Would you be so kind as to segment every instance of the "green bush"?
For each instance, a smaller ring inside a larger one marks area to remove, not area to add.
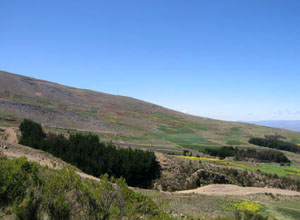
[[[167,215],[162,213],[155,203],[146,196],[136,193],[129,189],[124,179],[115,179],[115,185],[111,184],[108,179],[108,175],[104,176],[99,183],[91,180],[85,180],[78,176],[72,168],[68,167],[58,170],[53,170],[45,167],[41,167],[35,163],[29,162],[24,158],[10,160],[0,155],[0,200],[2,209],[12,210],[11,217],[24,220],[47,219],[96,219],[138,219],[142,218],[147,219],[172,219]]]

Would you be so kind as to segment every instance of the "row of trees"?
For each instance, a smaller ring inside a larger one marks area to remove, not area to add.
[[[233,147],[229,147],[223,146],[225,147],[208,148],[205,148],[204,153],[208,154],[212,156],[218,157],[222,159],[226,158],[227,157],[233,157],[234,155],[234,149]]]
[[[24,120],[19,127],[22,135],[19,143],[28,146],[46,151],[77,167],[83,171],[94,176],[99,176],[106,173],[111,176],[118,177],[124,177],[129,186],[149,187],[153,179],[157,177],[159,173],[159,166],[157,161],[153,152],[136,149],[134,150],[130,148],[119,148],[113,145],[100,142],[98,136],[93,134],[83,135],[78,133],[71,135],[67,140],[63,135],[49,134],[46,136],[40,124],[34,122],[29,120]]]
[[[282,152],[273,150],[263,150],[247,149],[235,148],[235,159],[240,160],[238,159],[251,158],[256,159],[260,161],[266,162],[285,163],[289,163],[291,162]]]
[[[236,160],[243,160],[249,158],[250,158],[265,162],[286,163],[290,163],[290,161],[282,152],[273,150],[264,150],[248,149],[236,147],[237,148],[223,146],[225,147],[215,148],[209,148],[205,149],[205,153],[206,153],[212,156],[216,156],[222,158],[231,157],[235,157]]]
[[[255,138],[255,137],[249,139],[249,143],[260,146],[282,150],[283,150],[296,153],[300,153],[300,148],[298,145],[288,142],[280,140],[277,138],[267,138],[269,137],[263,138]]]

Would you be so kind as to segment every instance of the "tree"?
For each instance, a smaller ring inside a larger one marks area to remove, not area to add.
[[[21,132],[22,135],[19,141],[19,143],[24,145],[31,146],[38,148],[41,142],[46,136],[40,124],[37,123],[27,119],[26,119],[20,124],[19,128]]]

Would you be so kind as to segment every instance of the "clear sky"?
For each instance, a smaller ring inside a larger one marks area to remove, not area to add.
[[[228,120],[300,119],[300,0],[113,0],[25,0],[0,0],[0,69],[7,71],[81,88],[86,88],[103,92],[133,97],[192,114],[214,118]]]

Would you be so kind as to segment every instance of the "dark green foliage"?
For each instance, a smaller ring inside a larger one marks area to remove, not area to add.
[[[34,220],[38,219],[37,215],[37,211],[39,208],[41,200],[40,199],[36,199],[34,195],[34,192],[29,190],[29,191],[23,200],[21,204],[17,205],[17,206],[15,209],[17,219],[22,220]]]
[[[45,134],[42,129],[41,125],[30,120],[26,119],[20,124],[19,128],[21,132],[22,135],[19,142],[21,144],[34,147],[37,147],[43,139],[44,137],[45,139]]]
[[[227,147],[223,146],[225,147],[215,148],[205,148],[204,152],[212,156],[220,157],[221,158],[232,157],[234,156],[236,160],[255,159],[259,161],[266,162],[270,162],[281,163],[285,164],[286,163],[290,163],[290,161],[282,152],[273,150],[265,150],[247,149],[236,147],[235,148],[231,147]]]
[[[43,139],[39,136],[36,140],[31,137],[26,136],[22,137],[23,143],[35,143],[29,146],[46,151],[81,169],[85,172],[94,176],[99,176],[106,173],[115,177],[124,177],[130,186],[149,187],[153,179],[157,177],[159,173],[159,166],[153,152],[136,149],[134,150],[130,148],[118,148],[111,144],[107,144],[99,142],[99,136],[90,134],[86,135],[80,134],[76,134],[70,135],[69,139],[67,139],[61,135],[49,134],[47,138]]]
[[[288,151],[296,153],[300,153],[300,148],[298,145],[288,142],[280,140],[278,139],[280,138],[275,138],[271,136],[266,136],[269,138],[253,138],[249,139],[249,143],[252,144],[269,148],[271,148]]]
[[[234,148],[232,147],[221,147],[219,148],[207,148],[205,149],[205,153],[206,153],[212,156],[216,156],[222,158],[234,156]]]
[[[183,155],[186,156],[192,156],[192,152],[191,154],[189,150],[183,150]]]
[[[8,216],[1,216],[1,218],[8,219],[33,220],[41,219],[58,220],[56,219],[65,220],[73,219],[77,220],[86,219],[96,220],[131,219],[150,219],[163,220],[172,219],[167,215],[162,213],[152,200],[147,197],[130,190],[123,179],[116,179],[114,185],[110,184],[106,175],[98,182],[81,178],[76,174],[72,168],[68,167],[61,170],[53,170],[48,168],[42,167],[35,163],[29,162],[24,158],[10,160],[0,155],[0,207]]]
[[[32,182],[36,184],[40,183],[40,180],[38,179],[36,171],[37,167],[30,163],[26,161],[26,162],[19,160],[16,162],[18,166],[14,169],[9,172],[3,172],[6,170],[12,169],[8,166],[6,167],[7,164],[2,164],[1,168],[0,177],[0,207],[4,204],[11,204],[15,201],[22,201],[25,196],[25,190]],[[4,159],[2,158],[1,157],[0,162]],[[15,184],[18,183],[20,184]]]
[[[50,215],[51,215],[53,219],[57,219],[66,220],[70,218],[70,213],[71,209],[69,205],[64,199],[62,196],[60,198],[59,196],[55,198],[54,201],[49,204],[49,209]]]
[[[285,163],[289,163],[291,162],[282,152],[273,150],[261,150],[249,149],[235,148],[235,153],[234,151],[235,159],[239,160],[247,158],[251,158],[256,159],[262,162],[266,162]]]

